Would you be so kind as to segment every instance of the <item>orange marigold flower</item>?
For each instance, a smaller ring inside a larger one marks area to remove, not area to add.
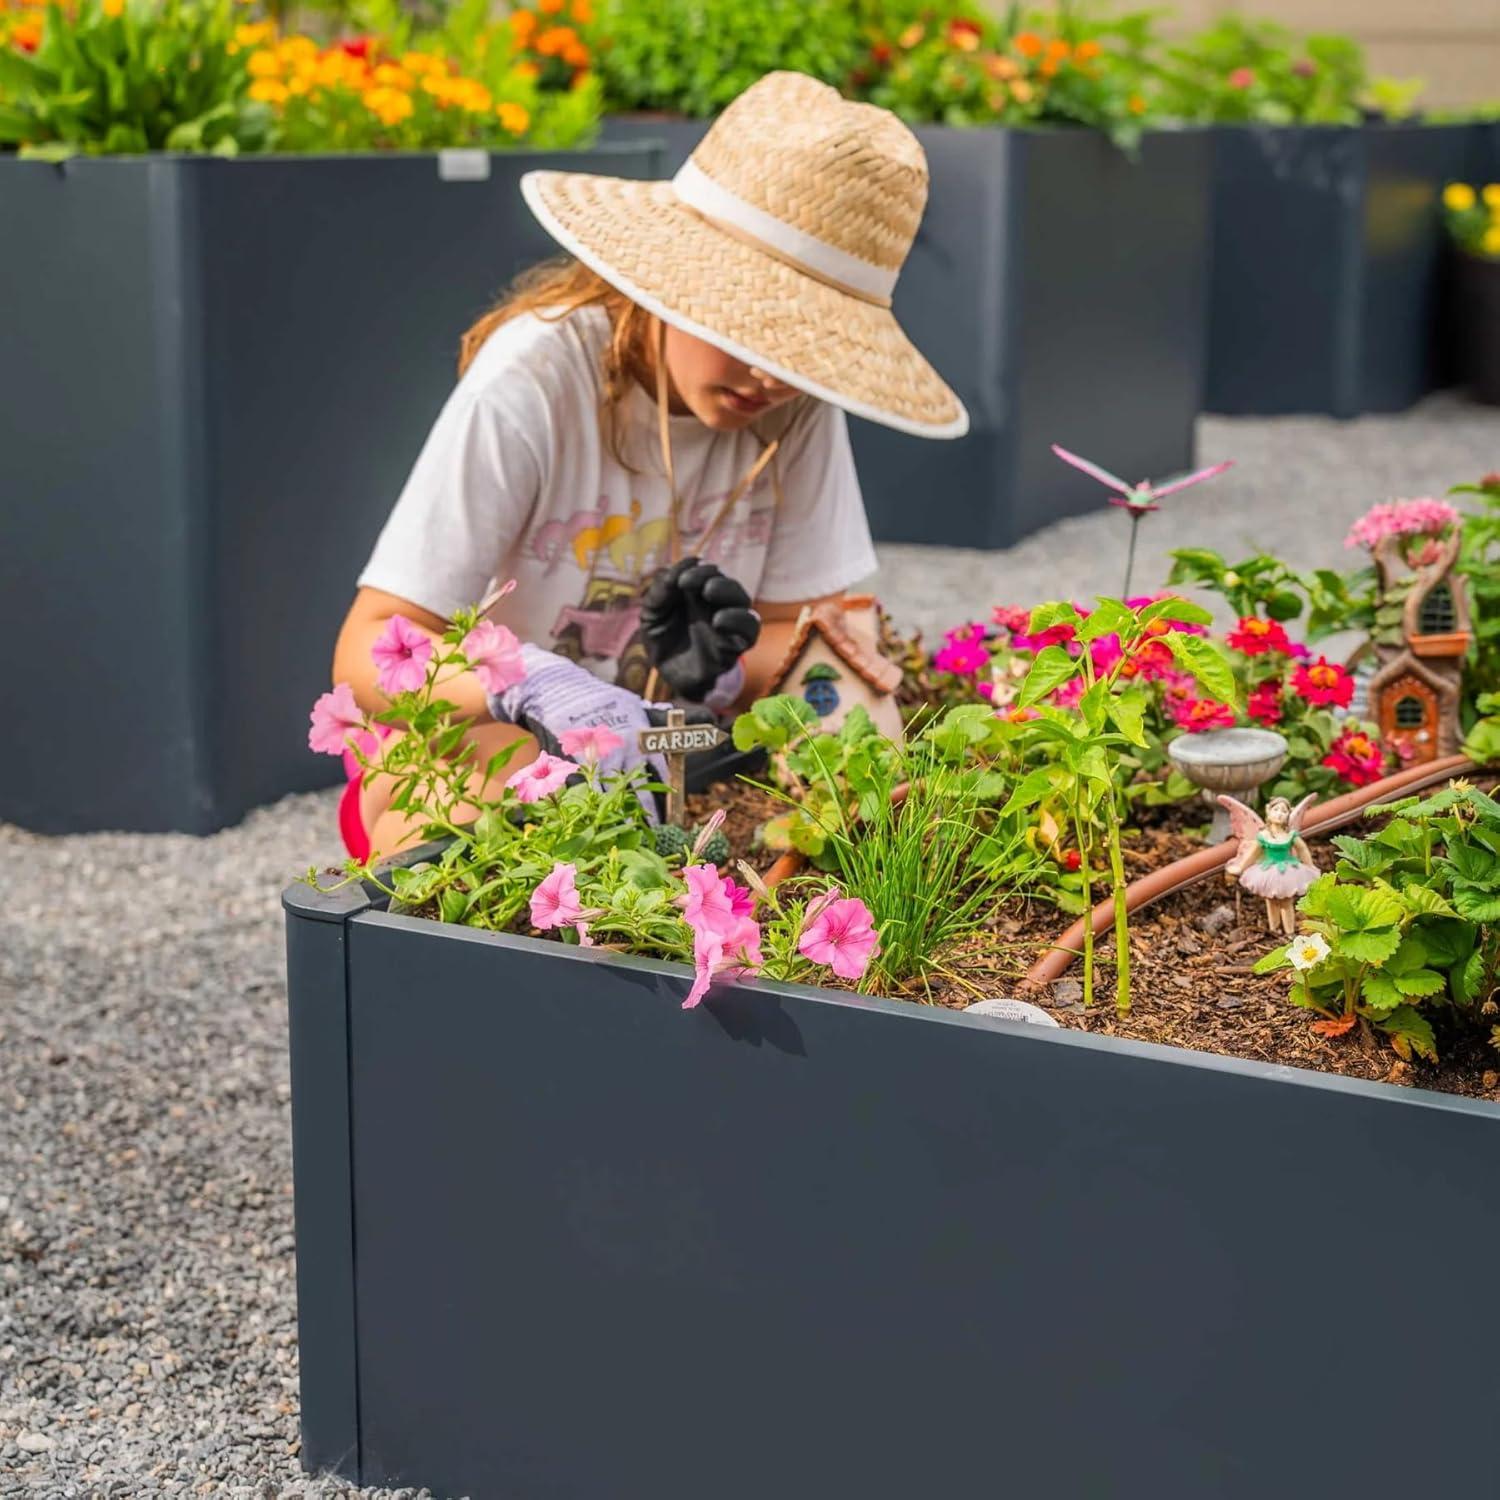
[[[586,68],[592,59],[588,47],[581,42],[575,41],[567,46],[562,53],[562,60],[571,67],[578,68]]]
[[[518,136],[523,134],[530,125],[530,114],[523,106],[507,101],[497,105],[495,111],[503,128],[508,132]]]
[[[1139,93],[1130,95],[1128,102],[1128,108],[1131,113],[1138,114],[1144,113],[1147,107],[1146,101]]]
[[[589,0],[573,0],[571,15],[574,21],[581,25],[591,24],[594,18],[593,7]]]
[[[576,33],[571,27],[559,26],[549,28],[539,34],[535,43],[535,50],[543,56],[561,56],[565,48],[578,41]]]
[[[537,9],[541,14],[550,15],[560,14],[564,7],[564,0],[537,0]]]
[[[517,62],[513,70],[516,75],[523,78],[535,80],[541,71],[536,63],[528,61]]]
[[[1031,84],[1023,79],[1014,79],[1009,86],[1011,95],[1017,102],[1022,104],[1030,102],[1034,96],[1034,90]]]
[[[518,43],[523,44],[535,33],[538,27],[537,17],[532,11],[518,10],[511,13],[509,23],[512,34]]]
[[[1102,51],[1102,46],[1098,41],[1090,39],[1080,43],[1075,51],[1075,58],[1082,62],[1087,62],[1100,55]]]
[[[1043,60],[1038,67],[1038,71],[1041,76],[1049,79],[1055,76],[1061,66],[1057,59],[1049,57]]]
[[[254,53],[247,60],[247,71],[253,79],[272,79],[279,75],[281,68],[280,60],[274,53],[262,50]]]
[[[1013,45],[1016,51],[1023,57],[1035,57],[1042,52],[1044,44],[1041,38],[1033,32],[1025,31],[1016,34],[1013,40]]]
[[[1015,60],[1005,55],[993,54],[986,58],[984,64],[986,72],[992,77],[999,80],[1007,80],[1019,77],[1021,70]]]
[[[913,22],[903,31],[898,39],[899,44],[904,50],[909,50],[915,47],[924,39],[925,29],[919,22]]]
[[[982,34],[980,26],[973,21],[963,18],[956,18],[948,24],[947,33],[949,43],[959,50],[971,52],[977,50],[981,42]]]
[[[117,18],[124,10],[124,0],[101,0],[101,11],[107,18]]]
[[[1048,58],[1060,60],[1068,57],[1071,51],[1069,43],[1060,38],[1055,38],[1046,45],[1046,54]]]
[[[259,78],[250,86],[249,96],[252,100],[274,104],[284,103],[288,96],[287,86],[279,81],[271,78]]]
[[[392,63],[383,63],[374,68],[373,79],[378,84],[404,91],[409,90],[414,86],[415,80],[412,74],[403,68]]]

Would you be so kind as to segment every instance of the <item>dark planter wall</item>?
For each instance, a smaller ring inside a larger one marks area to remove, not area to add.
[[[47,833],[104,828],[208,832],[285,793],[329,784],[338,763],[306,749],[306,709],[328,683],[332,647],[361,565],[452,382],[458,337],[518,270],[554,249],[519,198],[518,175],[535,165],[656,176],[655,150],[639,146],[580,153],[493,155],[488,181],[443,181],[434,155],[327,158],[77,160],[62,167],[0,159],[0,531],[0,627],[52,649],[17,654],[10,672],[14,701],[27,704],[38,731],[0,740],[0,817]]]
[[[429,1484],[440,1496],[764,1500],[765,1496],[1010,1494],[1058,1500],[1264,1500],[1267,1495],[1483,1495],[1493,1476],[1492,1419],[1500,1388],[1473,1279],[1450,1274],[1453,1246],[1491,1245],[1500,1231],[1500,1201],[1491,1190],[1500,1114],[1492,1105],[772,984],[724,988],[683,1014],[684,970],[392,918],[292,891],[289,942],[305,1460],[372,1484]],[[1393,1390],[1417,1443],[1381,1441],[1379,1393]]]
[[[895,294],[895,311],[910,336],[967,403],[973,423],[969,436],[954,442],[928,442],[857,420],[850,424],[866,505],[878,540],[1002,547],[1063,516],[1099,507],[1103,492],[1050,455],[1049,443],[1062,441],[1130,478],[1157,477],[1189,467],[1203,375],[1209,136],[1200,130],[1152,134],[1134,163],[1094,131],[968,129],[917,127],[932,172],[928,209]],[[707,129],[707,122],[627,117],[607,121],[606,133],[623,139],[660,138],[674,171]]]
[[[1228,414],[1324,413],[1339,416],[1404,409],[1446,381],[1440,336],[1444,236],[1439,199],[1444,182],[1464,175],[1475,134],[1468,126],[1371,125],[1359,127],[1222,127],[1214,132],[1212,267],[1205,408]]]
[[[1456,377],[1475,399],[1500,407],[1500,262],[1456,251],[1451,254],[1453,351]]]

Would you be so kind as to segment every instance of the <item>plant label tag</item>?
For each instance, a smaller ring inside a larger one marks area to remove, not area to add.
[[[481,149],[467,148],[445,148],[438,151],[438,174],[441,180],[447,182],[462,182],[489,180],[491,164],[489,152]]]
[[[638,744],[641,754],[661,754],[668,755],[692,753],[715,748],[727,739],[725,733],[713,724],[669,725],[638,730]]]
[[[1018,1022],[1059,1029],[1060,1023],[1044,1009],[1032,1003],[1006,998],[996,998],[979,1001],[966,1007],[964,1013],[997,1020]]]

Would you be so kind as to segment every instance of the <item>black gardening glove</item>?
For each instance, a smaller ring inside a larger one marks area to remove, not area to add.
[[[744,588],[712,565],[691,556],[658,573],[643,593],[640,625],[648,657],[675,693],[691,701],[703,702],[721,676],[730,670],[759,637],[760,621]]]

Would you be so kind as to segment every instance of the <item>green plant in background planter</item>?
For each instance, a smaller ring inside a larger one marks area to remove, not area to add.
[[[1462,181],[1446,184],[1443,194],[1444,218],[1452,241],[1460,250],[1469,255],[1500,261],[1500,182],[1476,188]]]
[[[1160,70],[1162,109],[1175,117],[1199,122],[1283,124],[1357,124],[1361,118],[1361,103],[1370,83],[1362,48],[1350,38],[1336,35],[1310,35],[1303,38],[1277,23],[1234,15],[1226,17],[1182,45],[1169,50]]]
[[[1458,782],[1432,796],[1393,803],[1389,823],[1368,838],[1336,837],[1341,859],[1334,873],[1322,877],[1302,896],[1303,934],[1259,961],[1258,972],[1293,968],[1292,1002],[1322,1013],[1314,1029],[1328,1036],[1342,1035],[1362,1020],[1388,1035],[1399,1056],[1437,1056],[1433,1017],[1447,1013],[1456,1024],[1491,1023],[1493,1041],[1500,1042],[1493,1001],[1500,965],[1500,803],[1466,783]]]
[[[226,156],[267,146],[273,127],[269,111],[249,97],[251,82],[242,50],[236,46],[237,14],[232,0],[86,0],[75,12],[50,4],[38,29],[11,33],[9,46],[0,41],[0,146],[17,147],[24,156],[59,157],[75,153],[209,152]]]

